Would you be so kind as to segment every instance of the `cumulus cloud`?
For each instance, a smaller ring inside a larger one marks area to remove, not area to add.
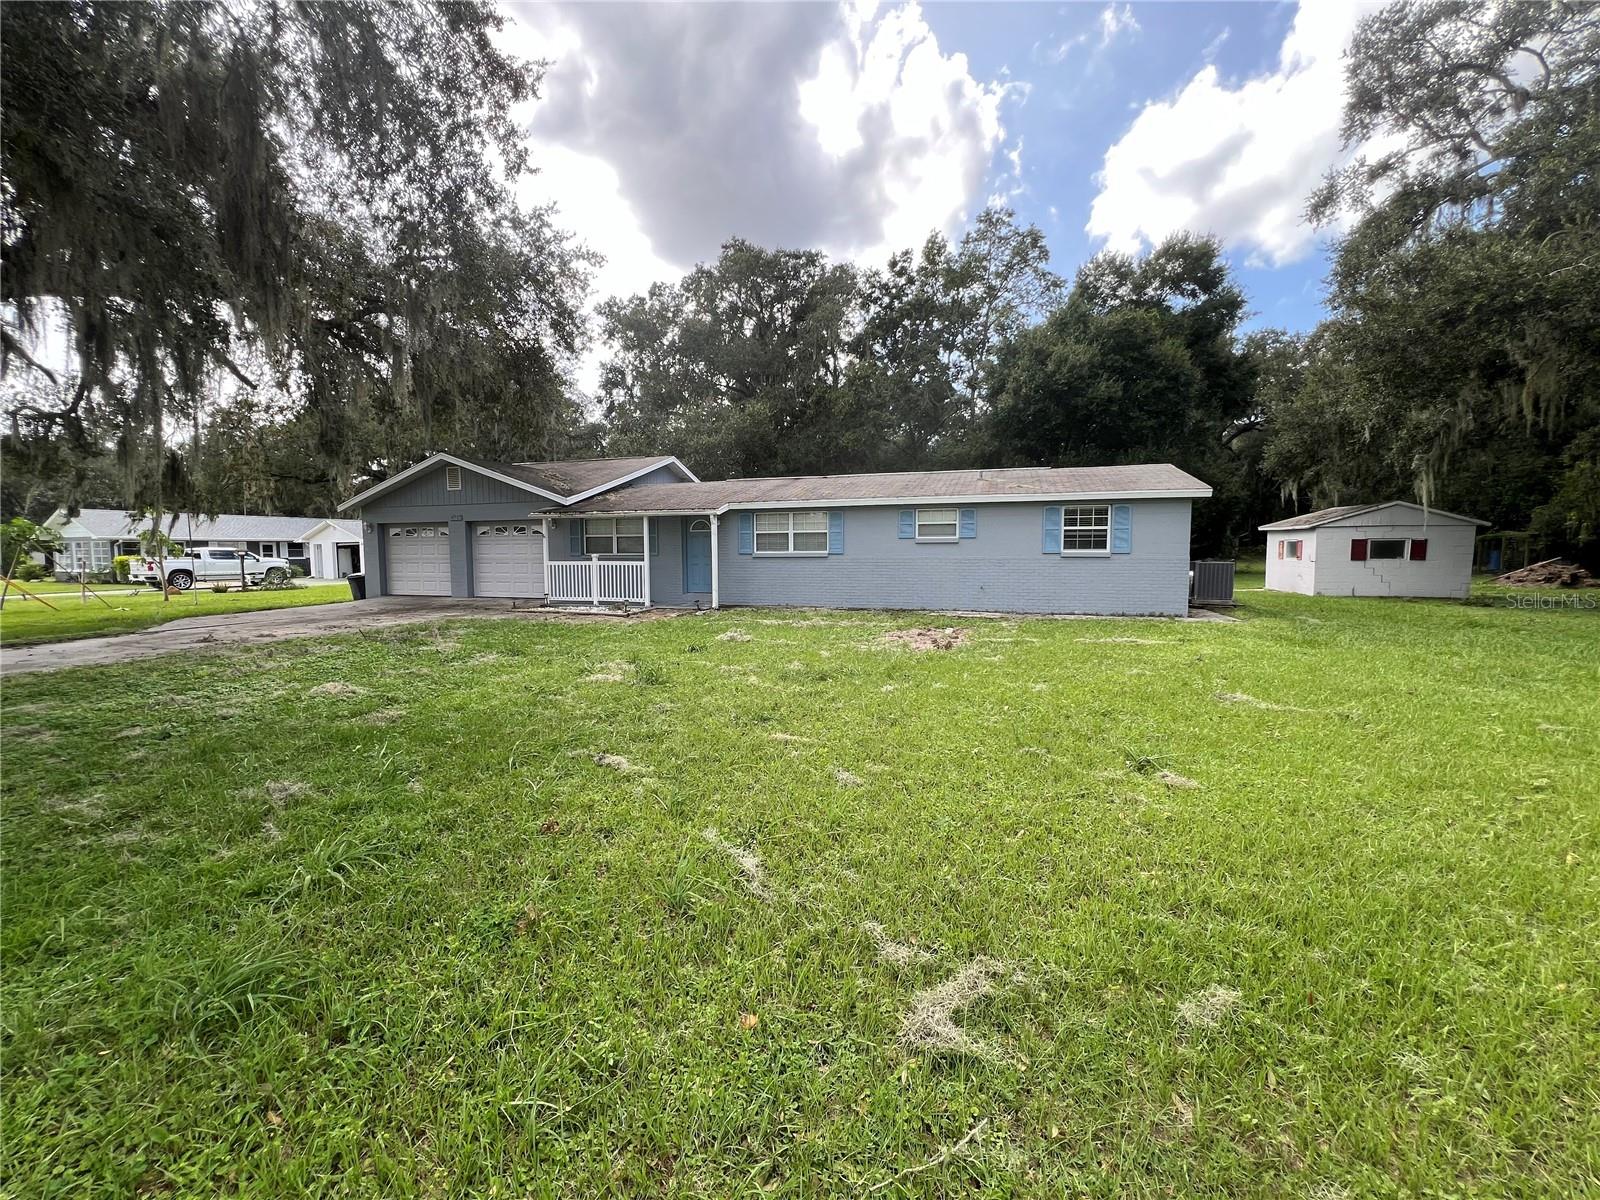
[[[1305,201],[1329,167],[1343,158],[1339,136],[1344,90],[1342,53],[1358,21],[1379,6],[1331,0],[1303,2],[1281,47],[1276,70],[1236,83],[1224,79],[1214,64],[1204,66],[1173,98],[1146,104],[1128,130],[1106,153],[1086,230],[1112,248],[1133,253],[1178,230],[1210,233],[1274,266],[1304,257],[1314,242],[1316,232],[1302,221]]]
[[[529,125],[544,196],[601,251],[615,258],[622,249],[651,272],[666,263],[680,271],[715,254],[722,241],[737,235],[767,245],[821,247],[839,255],[859,256],[918,241],[932,228],[950,229],[964,219],[1005,136],[1000,113],[1008,85],[976,81],[964,55],[943,53],[915,2],[880,12],[869,2],[841,8],[816,5],[516,5],[512,10],[527,41],[518,48],[552,61]],[[628,268],[601,282],[626,285],[645,271]]]

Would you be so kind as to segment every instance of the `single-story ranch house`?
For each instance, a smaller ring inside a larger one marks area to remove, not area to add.
[[[302,516],[262,516],[227,514],[207,519],[181,514],[162,523],[168,535],[182,548],[229,547],[268,557],[281,557],[318,579],[336,580],[361,569],[361,534],[354,522]],[[115,556],[140,554],[138,536],[149,525],[123,510],[84,508],[75,517],[58,508],[43,524],[59,533],[65,544],[50,566],[56,579],[66,581],[84,575],[111,571]]]
[[[368,594],[523,597],[558,604],[669,606],[777,605],[1106,614],[1184,614],[1188,609],[1191,505],[1212,494],[1209,486],[1171,465],[971,470],[701,481],[673,456],[537,463],[488,463],[437,453],[341,504],[362,518]]]
[[[1488,522],[1423,507],[1408,501],[1328,508],[1259,527],[1268,534],[1266,589],[1313,595],[1466,598],[1469,593],[1476,534]]]

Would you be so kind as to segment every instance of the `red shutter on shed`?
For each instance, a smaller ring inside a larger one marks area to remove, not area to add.
[[[1277,544],[1277,558],[1281,560],[1284,558],[1285,543],[1285,539],[1280,539]]]
[[[1412,539],[1410,543],[1410,551],[1409,556],[1411,561],[1425,561],[1427,557],[1427,549],[1428,543],[1427,539]]]
[[[1368,539],[1352,539],[1350,555],[1351,561],[1367,561]]]

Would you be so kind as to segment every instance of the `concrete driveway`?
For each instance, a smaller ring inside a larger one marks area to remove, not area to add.
[[[592,614],[532,607],[524,600],[519,608],[507,599],[380,597],[363,601],[181,618],[143,631],[0,650],[0,676],[77,667],[118,664],[174,653],[222,650],[296,638],[354,632],[394,625],[462,618],[503,618],[545,620],[622,620],[609,612]],[[669,610],[650,610],[630,618],[672,615]]]

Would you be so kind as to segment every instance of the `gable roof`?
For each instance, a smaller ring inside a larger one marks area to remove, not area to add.
[[[306,529],[323,519],[311,516],[286,516],[223,514],[210,518],[179,515],[165,517],[161,526],[177,540],[271,540],[302,541]],[[132,537],[148,526],[148,521],[124,510],[84,508],[73,518],[67,518],[64,509],[59,509],[45,522],[54,528],[76,526],[93,539],[116,539]]]
[[[303,541],[310,541],[320,533],[325,527],[341,537],[353,542],[358,542],[363,539],[359,522],[328,518],[320,520],[304,532],[302,536],[292,540]]]
[[[771,508],[803,503],[850,506],[925,501],[1016,501],[1045,499],[1202,498],[1211,496],[1211,487],[1169,463],[1100,467],[969,469],[963,470],[753,478],[701,483],[647,484],[597,496],[571,506],[573,511],[592,513],[625,512],[718,512],[733,508]]]
[[[1490,522],[1466,516],[1429,508],[1407,501],[1398,500],[1364,505],[1341,506],[1322,509],[1258,527],[1259,531],[1277,531],[1301,529],[1311,529],[1340,522],[1356,516],[1398,506],[1412,509],[1423,514],[1426,519],[1438,519],[1453,520],[1486,527]]]
[[[696,477],[674,456],[645,456],[540,462],[502,463],[470,459],[447,453],[437,453],[340,503],[337,509],[342,512],[377,497],[437,465],[448,464],[463,467],[527,491],[544,499],[564,506],[621,485],[664,466],[671,466],[687,480],[695,481]]]

